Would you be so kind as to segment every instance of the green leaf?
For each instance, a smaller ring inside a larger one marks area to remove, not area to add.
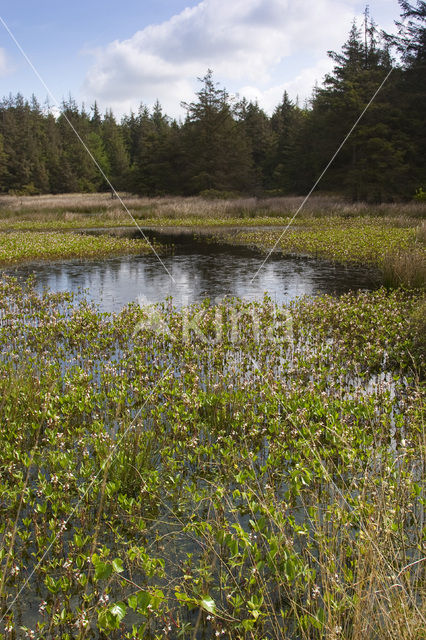
[[[98,612],[98,627],[103,631],[109,631],[118,628],[119,624],[118,620],[112,614],[108,608]]]
[[[114,604],[110,607],[110,611],[113,616],[114,616],[119,623],[124,617],[126,613],[127,607],[125,603],[123,602],[119,602]]]
[[[212,614],[214,614],[216,609],[216,606],[214,601],[209,595],[203,597],[200,601],[200,605],[203,609]]]
[[[123,564],[122,560],[119,558],[117,558],[113,560],[112,565],[114,572],[119,573],[123,572],[124,571]]]
[[[247,631],[249,631],[253,629],[255,622],[255,620],[247,619],[246,619],[242,621],[242,627]]]
[[[109,578],[112,572],[112,565],[109,563],[98,562],[96,565],[95,572],[95,578],[96,580]]]
[[[151,594],[145,591],[140,591],[137,595],[137,600],[138,612],[143,614],[144,615],[148,615],[149,613],[148,607],[151,603]]]

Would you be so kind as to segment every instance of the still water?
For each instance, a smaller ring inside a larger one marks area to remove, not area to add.
[[[34,273],[36,278],[36,288],[40,291],[47,287],[54,292],[67,290],[86,297],[96,303],[102,311],[119,311],[123,306],[132,301],[157,302],[171,296],[176,306],[182,306],[209,297],[212,301],[223,296],[236,296],[251,300],[262,299],[266,291],[277,303],[286,302],[303,295],[338,294],[357,289],[373,289],[379,285],[379,277],[376,271],[360,267],[338,265],[325,261],[306,258],[293,258],[272,256],[262,268],[253,282],[250,282],[262,263],[264,257],[249,250],[227,246],[223,247],[195,241],[175,245],[174,254],[161,258],[174,281],[155,255],[135,255],[96,260],[74,260],[26,265],[3,271],[22,279]]]

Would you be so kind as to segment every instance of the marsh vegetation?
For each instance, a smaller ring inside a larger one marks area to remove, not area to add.
[[[142,229],[187,228],[199,233],[208,228],[212,229],[212,238],[223,242],[226,229],[233,232],[226,236],[226,242],[251,246],[267,251],[279,240],[276,248],[283,253],[303,254],[344,263],[350,262],[381,267],[386,285],[395,286],[423,287],[425,280],[425,204],[421,202],[403,204],[385,204],[373,206],[363,203],[349,204],[338,197],[326,196],[312,197],[298,214],[289,231],[279,238],[304,200],[296,197],[260,199],[255,198],[214,200],[197,197],[139,198],[126,196],[126,204],[134,219],[123,209],[122,205],[105,194],[86,194],[78,196],[71,195],[26,197],[4,196],[0,199],[0,230],[3,249],[1,256],[3,264],[42,257],[43,249],[47,258],[86,257],[119,253],[133,253],[150,251],[142,240],[60,234],[65,231],[81,231],[101,228],[134,227],[136,221]],[[24,231],[50,231],[57,233],[45,236]]]
[[[3,636],[49,638],[189,638],[202,637],[253,638],[421,638],[424,627],[424,499],[422,489],[425,443],[421,383],[423,369],[419,319],[419,294],[396,290],[302,299],[284,308],[267,299],[249,304],[234,298],[212,306],[208,300],[183,311],[164,303],[155,308],[164,320],[160,333],[148,322],[153,308],[129,305],[119,313],[106,315],[84,301],[74,302],[71,294],[37,294],[29,281],[24,287],[9,277],[1,283],[2,482],[1,499]],[[201,333],[193,330],[186,320],[196,317]],[[222,338],[216,339],[219,318]],[[256,334],[252,313],[258,318]],[[238,317],[238,333],[232,320]]]
[[[380,270],[383,287],[276,302],[267,292],[250,300],[232,296],[177,306],[170,297],[154,305],[131,302],[108,313],[79,292],[40,289],[35,278],[15,277],[2,271],[0,289],[0,640],[161,640],[273,640],[423,640],[426,624],[424,359],[425,353],[425,163],[424,144],[425,2],[400,2],[407,35],[392,36],[381,33],[365,9],[363,35],[354,23],[341,53],[330,52],[335,66],[302,109],[285,94],[270,117],[255,103],[232,98],[208,70],[183,122],[170,121],[158,103],[151,111],[144,105],[118,123],[110,110],[102,117],[95,102],[89,113],[70,97],[58,116],[18,94],[0,102],[0,264],[8,269],[26,261],[37,271],[38,261],[98,258],[152,251],[143,238],[118,237],[117,227],[188,229],[214,246],[226,244],[232,260],[236,247],[253,247],[264,255],[276,248],[279,258],[290,254]],[[124,197],[130,214],[109,193],[109,177],[116,188],[138,194]],[[323,194],[304,200],[287,194],[309,194],[320,178]]]
[[[425,565],[424,560],[424,293],[424,230],[421,203],[404,207],[347,205],[333,197],[313,199],[284,236],[280,236],[300,202],[296,199],[227,201],[171,198],[130,201],[133,214],[143,226],[208,227],[209,242],[247,245],[266,251],[278,240],[281,253],[307,254],[340,262],[380,266],[389,289],[303,298],[279,305],[267,296],[250,301],[229,297],[214,303],[208,299],[177,308],[171,299],[153,306],[132,303],[110,314],[73,292],[37,292],[34,281],[3,275],[0,286],[1,430],[1,637],[46,640],[80,638],[266,638],[359,640],[363,637],[420,640],[424,626]],[[105,195],[2,200],[2,261],[9,264],[36,258],[90,257],[146,251],[144,240],[77,234],[77,229],[126,225],[129,221]]]

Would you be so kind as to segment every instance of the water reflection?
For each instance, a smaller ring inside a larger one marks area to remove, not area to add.
[[[299,296],[326,293],[340,294],[352,289],[371,289],[379,284],[377,271],[358,267],[347,267],[313,259],[272,257],[264,266],[252,284],[251,279],[261,264],[260,256],[240,249],[233,251],[228,247],[226,252],[210,245],[201,248],[199,244],[191,249],[187,246],[177,247],[175,255],[162,258],[174,279],[174,283],[154,255],[128,256],[89,261],[74,260],[17,267],[6,271],[21,278],[27,277],[30,273],[35,273],[38,291],[47,287],[54,291],[72,291],[87,290],[87,295],[105,311],[119,311],[125,304],[142,298],[149,302],[158,302],[171,295],[177,306],[201,300],[206,297],[236,296],[254,300],[263,298],[265,291],[278,303],[287,302]]]

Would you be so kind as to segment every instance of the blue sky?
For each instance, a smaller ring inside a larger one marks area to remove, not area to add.
[[[15,0],[0,8],[0,14],[54,95],[60,100],[71,93],[76,100],[90,106],[96,99],[102,109],[111,107],[118,116],[136,109],[141,102],[150,106],[159,99],[166,113],[174,117],[182,116],[181,101],[191,101],[197,86],[196,78],[204,75],[208,67],[213,69],[216,80],[231,92],[256,100],[270,113],[285,91],[302,101],[309,96],[315,81],[319,82],[332,65],[326,53],[329,49],[340,50],[355,16],[360,20],[366,3],[355,0],[202,0],[125,0],[121,2],[106,0],[65,3],[50,0],[28,1]],[[47,93],[0,23],[0,96],[20,92],[28,98],[33,92],[43,103]],[[397,0],[370,0],[369,5],[371,15],[380,28],[391,29],[400,12]]]

